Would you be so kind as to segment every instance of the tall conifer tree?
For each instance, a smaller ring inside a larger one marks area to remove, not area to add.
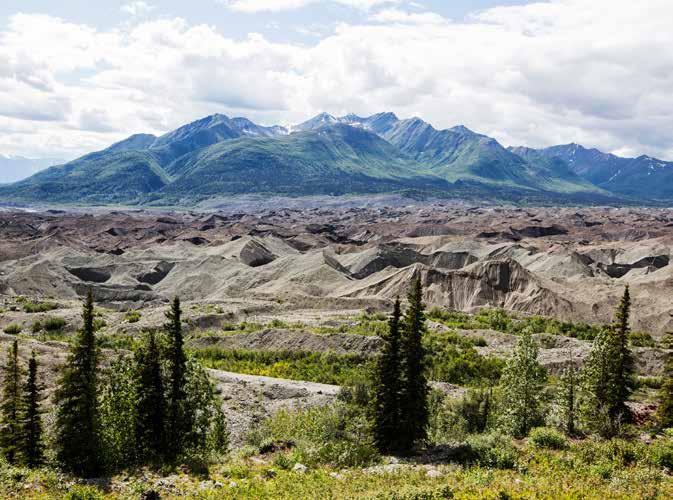
[[[376,362],[374,374],[372,412],[375,442],[380,451],[394,451],[398,449],[398,429],[400,417],[401,385],[400,323],[401,319],[401,306],[399,296],[395,301],[392,314],[388,322],[388,332],[383,338],[383,346],[382,351]]]
[[[20,379],[21,375],[18,359],[18,342],[14,340],[8,350],[7,363],[3,380],[2,394],[3,398],[0,408],[0,415],[1,419],[0,448],[7,461],[11,464],[16,463],[19,457],[20,449],[20,427],[19,423],[21,404],[21,383]]]
[[[665,363],[662,386],[659,390],[658,398],[659,400],[659,406],[657,410],[657,422],[660,428],[673,428],[673,356],[669,355],[669,356]],[[673,336],[673,334],[668,333],[669,336]]]
[[[43,445],[43,427],[40,408],[41,390],[38,380],[38,364],[34,350],[29,361],[27,381],[24,387],[22,398],[22,411],[20,423],[21,427],[21,450],[22,460],[28,467],[35,467],[41,464],[44,456]]]
[[[153,461],[162,457],[166,451],[165,410],[164,388],[161,371],[161,358],[154,331],[149,331],[147,335],[146,344],[135,352],[137,395],[136,436],[139,456],[146,460]]]
[[[403,380],[401,395],[401,412],[399,429],[400,445],[404,450],[408,450],[417,442],[422,440],[426,437],[429,414],[427,397],[429,390],[426,377],[425,354],[422,341],[426,328],[425,323],[425,308],[422,298],[422,285],[420,275],[412,284],[408,297],[409,305],[404,317],[402,344],[402,358]]]
[[[627,401],[634,389],[633,356],[629,347],[629,335],[630,331],[629,322],[631,301],[629,287],[627,284],[617,310],[614,330],[617,352],[615,379],[615,387],[616,391],[614,404],[610,411],[613,419],[618,419],[622,421],[630,421],[631,414],[626,404]]]
[[[180,300],[176,295],[170,309],[166,314],[168,321],[166,328],[168,335],[168,350],[167,355],[169,367],[167,410],[167,424],[169,431],[168,453],[174,458],[184,449],[185,438],[191,430],[190,413],[185,405],[186,395],[185,388],[187,368],[187,359],[184,350],[184,342],[182,330]]]
[[[55,395],[56,408],[55,435],[56,458],[63,468],[76,474],[91,477],[100,472],[102,463],[99,443],[99,422],[97,385],[98,353],[94,328],[94,306],[92,290],[89,290],[82,314],[83,324],[63,371]]]

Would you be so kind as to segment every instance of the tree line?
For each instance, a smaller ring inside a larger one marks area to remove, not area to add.
[[[86,478],[133,465],[151,465],[172,464],[188,455],[195,456],[214,449],[226,448],[228,437],[220,403],[206,372],[185,354],[179,298],[175,297],[167,314],[167,322],[162,332],[148,331],[131,356],[122,356],[112,362],[108,370],[103,370],[95,332],[95,311],[92,291],[88,292],[82,311],[83,327],[79,330],[57,384],[54,396],[55,416],[51,439],[53,449],[45,450],[40,409],[40,386],[37,379],[37,360],[34,352],[29,362],[27,379],[23,385],[20,381],[22,372],[18,362],[18,344],[15,340],[10,348],[3,386],[1,450],[8,462],[35,467],[50,453],[61,469]]]
[[[375,443],[381,452],[407,452],[424,440],[429,422],[428,401],[429,388],[424,374],[429,369],[420,339],[426,328],[420,279],[415,279],[408,297],[408,310],[402,315],[399,298],[395,301],[388,325],[388,332],[382,336],[383,347],[374,369],[372,379],[373,394],[370,405],[370,415]],[[627,403],[636,386],[633,354],[628,343],[631,301],[629,288],[626,286],[612,323],[601,330],[593,342],[591,350],[583,368],[579,371],[570,351],[552,399],[550,419],[568,436],[577,436],[580,428],[607,438],[618,435],[625,425],[634,421]],[[463,411],[468,417],[466,424],[468,432],[483,432],[489,424],[515,437],[526,437],[531,429],[545,423],[547,391],[548,373],[538,360],[538,347],[530,331],[524,331],[507,363],[497,387],[470,390],[462,401]],[[673,356],[666,364],[656,417],[659,428],[673,427]],[[494,388],[498,396],[495,402]]]

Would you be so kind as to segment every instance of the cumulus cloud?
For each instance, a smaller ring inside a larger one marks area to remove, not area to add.
[[[370,12],[357,24],[341,24],[310,46],[273,42],[256,33],[242,39],[230,39],[208,25],[193,25],[182,19],[147,19],[105,31],[43,15],[14,14],[0,36],[0,126],[9,132],[0,136],[0,151],[35,156],[35,148],[62,157],[103,147],[134,132],[160,133],[214,111],[245,116],[265,124],[296,122],[320,111],[365,114],[389,110],[403,117],[418,115],[440,128],[461,124],[495,137],[506,145],[544,146],[574,141],[609,151],[673,158],[673,31],[668,28],[672,8],[669,0],[649,0],[647,10],[632,2],[608,0],[556,0],[519,6],[494,8],[479,12],[464,22],[451,22],[434,13],[390,7]],[[270,5],[300,6],[304,0],[233,0],[260,10]],[[338,0],[365,9],[380,1]]]

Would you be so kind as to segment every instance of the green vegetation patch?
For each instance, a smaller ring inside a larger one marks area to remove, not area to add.
[[[58,304],[51,302],[41,302],[23,301],[22,307],[25,313],[35,313],[46,312],[54,310],[58,308]]]
[[[427,314],[428,319],[439,322],[449,327],[468,330],[489,329],[518,335],[525,331],[533,333],[546,333],[577,338],[583,340],[593,340],[603,327],[603,325],[596,325],[580,322],[568,322],[540,316],[519,316],[500,309],[494,309],[484,308],[474,315],[435,307],[429,310]]]
[[[194,352],[195,357],[207,367],[227,371],[280,378],[299,380],[329,384],[342,385],[354,380],[364,377],[370,362],[370,358],[358,355],[339,355],[331,353],[317,353],[298,351],[254,351],[239,349],[225,349],[214,347],[208,347]]]

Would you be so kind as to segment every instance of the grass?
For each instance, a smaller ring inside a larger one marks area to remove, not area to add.
[[[124,316],[125,321],[129,323],[135,323],[139,321],[142,315],[140,311],[136,310],[130,310],[132,311],[127,311]]]
[[[625,445],[620,441],[596,442],[589,440],[561,450],[538,449],[524,445],[518,450],[516,468],[501,468],[484,465],[439,464],[431,467],[439,472],[438,477],[430,477],[425,466],[403,465],[393,472],[374,473],[371,469],[359,467],[337,467],[317,464],[300,474],[292,471],[295,458],[293,449],[265,457],[266,462],[254,461],[244,457],[231,457],[219,463],[212,464],[202,477],[178,470],[165,477],[154,471],[145,470],[111,477],[104,487],[83,484],[68,476],[46,467],[34,470],[16,468],[3,463],[0,467],[0,498],[139,498],[144,491],[155,490],[164,498],[186,497],[200,499],[234,498],[239,499],[336,498],[390,499],[397,500],[459,498],[463,499],[554,498],[562,499],[579,498],[594,499],[673,498],[673,478],[662,465],[661,455],[666,455],[666,445]],[[646,452],[648,459],[632,453],[636,448]]]
[[[195,357],[206,367],[227,371],[257,375],[338,385],[342,385],[356,379],[362,378],[368,368],[370,359],[364,356],[352,355],[340,355],[329,353],[319,353],[295,351],[253,351],[240,349],[234,350],[211,347],[194,351]]]
[[[34,302],[26,300],[22,302],[22,307],[25,313],[35,313],[46,312],[54,310],[58,308],[58,304],[51,302]]]
[[[14,335],[21,333],[22,329],[22,327],[15,323],[13,323],[8,325],[3,329],[4,333]]]

